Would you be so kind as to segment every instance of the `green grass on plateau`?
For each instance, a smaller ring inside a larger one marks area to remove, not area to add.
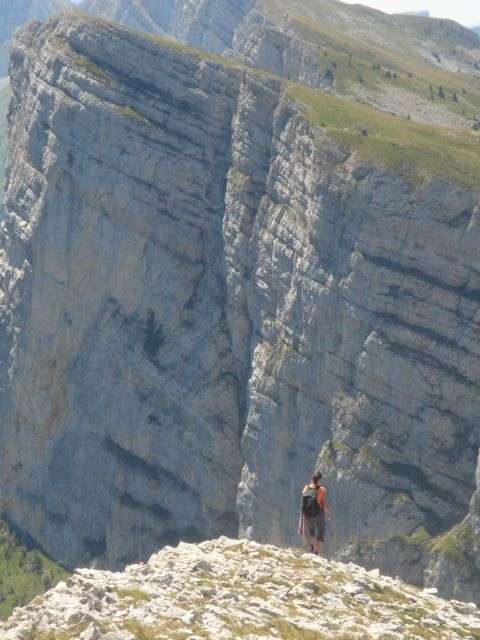
[[[304,106],[306,116],[313,125],[324,128],[342,145],[359,153],[366,160],[395,170],[414,181],[422,181],[430,177],[441,177],[469,188],[480,187],[480,137],[478,133],[444,128],[421,124],[376,110],[365,105],[341,98],[301,85],[290,85],[288,89],[289,95]]]

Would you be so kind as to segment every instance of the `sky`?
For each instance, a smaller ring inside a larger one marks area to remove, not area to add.
[[[468,26],[480,23],[480,3],[474,0],[432,0],[343,0],[352,3],[358,3],[367,5],[386,12],[394,12],[418,10],[429,10],[432,17],[449,18]]]

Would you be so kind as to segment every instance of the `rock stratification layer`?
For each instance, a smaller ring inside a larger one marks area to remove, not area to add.
[[[302,638],[382,640],[430,640],[433,632],[438,640],[474,640],[480,631],[480,615],[475,605],[441,600],[433,594],[351,564],[344,564],[256,543],[223,538],[198,545],[180,544],[177,549],[167,548],[152,556],[146,564],[130,565],[122,574],[82,569],[27,607],[16,609],[8,621],[0,624],[3,640],[15,640],[26,637],[78,638],[82,640],[133,640],[144,638],[159,640],[185,640],[189,638],[206,638],[226,640],[251,639]]]
[[[376,119],[355,107],[351,128],[339,130],[338,119],[350,103],[321,94],[318,129],[279,80],[154,37],[132,33],[74,13],[54,18],[45,26],[33,22],[19,33],[12,48],[13,97],[6,216],[2,229],[1,354],[8,366],[1,371],[1,506],[11,523],[70,566],[97,558],[112,567],[145,556],[160,544],[227,533],[285,545],[296,542],[298,493],[318,459],[325,473],[337,521],[331,549],[348,551],[357,540],[383,540],[425,532],[421,557],[467,515],[472,498],[480,437],[476,420],[479,410],[478,324],[480,307],[479,214],[474,137],[459,152],[443,133],[382,114],[378,131],[358,130],[358,113]],[[416,578],[466,598],[477,588],[453,583],[431,567]],[[386,550],[378,560],[394,572],[407,570],[400,554],[392,563]],[[443,160],[451,162],[452,179],[442,178]],[[402,125],[405,136],[391,138]]]

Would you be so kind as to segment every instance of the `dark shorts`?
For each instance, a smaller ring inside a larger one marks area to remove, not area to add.
[[[311,518],[306,518],[306,522],[309,530],[309,534],[311,539],[315,539],[319,542],[324,542],[325,536],[325,514],[322,509],[317,515]]]

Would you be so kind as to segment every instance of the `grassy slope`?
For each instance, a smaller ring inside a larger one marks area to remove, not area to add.
[[[459,26],[449,22],[405,16],[389,16],[359,5],[347,5],[331,0],[262,0],[264,11],[270,19],[279,24],[287,13],[297,35],[317,47],[318,62],[320,69],[333,71],[336,81],[336,92],[353,100],[342,99],[299,85],[289,87],[290,94],[306,106],[307,115],[313,124],[324,127],[341,143],[352,149],[357,149],[364,158],[391,167],[418,181],[433,175],[445,177],[468,187],[478,187],[480,182],[480,136],[472,130],[475,118],[480,111],[480,77],[469,73],[452,73],[430,62],[424,55],[427,41],[435,43],[435,49],[441,56],[450,54],[455,47],[468,52],[480,50],[480,41]],[[380,92],[390,89],[402,89],[468,119],[472,129],[456,130],[421,124],[368,107],[355,100],[360,89]],[[440,97],[440,86],[444,97]]]
[[[324,69],[330,68],[334,72],[337,90],[341,93],[354,96],[360,88],[380,91],[384,88],[401,88],[416,94],[428,101],[432,99],[454,113],[473,119],[480,109],[480,78],[467,73],[451,73],[430,62],[421,54],[416,41],[424,43],[428,40],[435,43],[435,50],[441,55],[450,54],[464,34],[448,31],[449,23],[445,21],[442,29],[441,21],[403,16],[390,16],[356,5],[348,6],[329,0],[287,0],[263,0],[266,14],[277,23],[287,11],[298,35],[318,47],[318,65]],[[445,99],[439,98],[438,92],[440,85],[445,90]],[[464,49],[468,51],[475,43],[475,39],[470,43],[465,43]],[[453,100],[454,90],[459,102]],[[480,52],[480,39],[477,47]]]
[[[478,187],[480,171],[479,133],[463,132],[420,124],[382,112],[356,102],[334,96],[299,85],[291,85],[288,90],[290,95],[306,107],[307,116],[314,125],[326,128],[341,144],[350,149],[356,149],[365,160],[392,168],[415,181],[422,180],[431,176],[444,177],[467,187]]]
[[[15,606],[20,606],[28,603],[36,596],[42,593],[67,577],[67,573],[38,550],[28,549],[20,543],[5,524],[0,522],[0,617],[7,617]]]
[[[479,544],[480,540],[475,534],[472,528],[469,518],[468,518],[455,526],[444,534],[435,539],[431,546],[432,551],[443,555],[453,562],[460,563],[466,561],[467,553],[474,554],[475,546]]]
[[[7,112],[10,93],[9,85],[2,79],[0,81],[0,215],[3,210],[3,195],[5,178],[4,169],[6,156],[7,136],[6,116]]]

